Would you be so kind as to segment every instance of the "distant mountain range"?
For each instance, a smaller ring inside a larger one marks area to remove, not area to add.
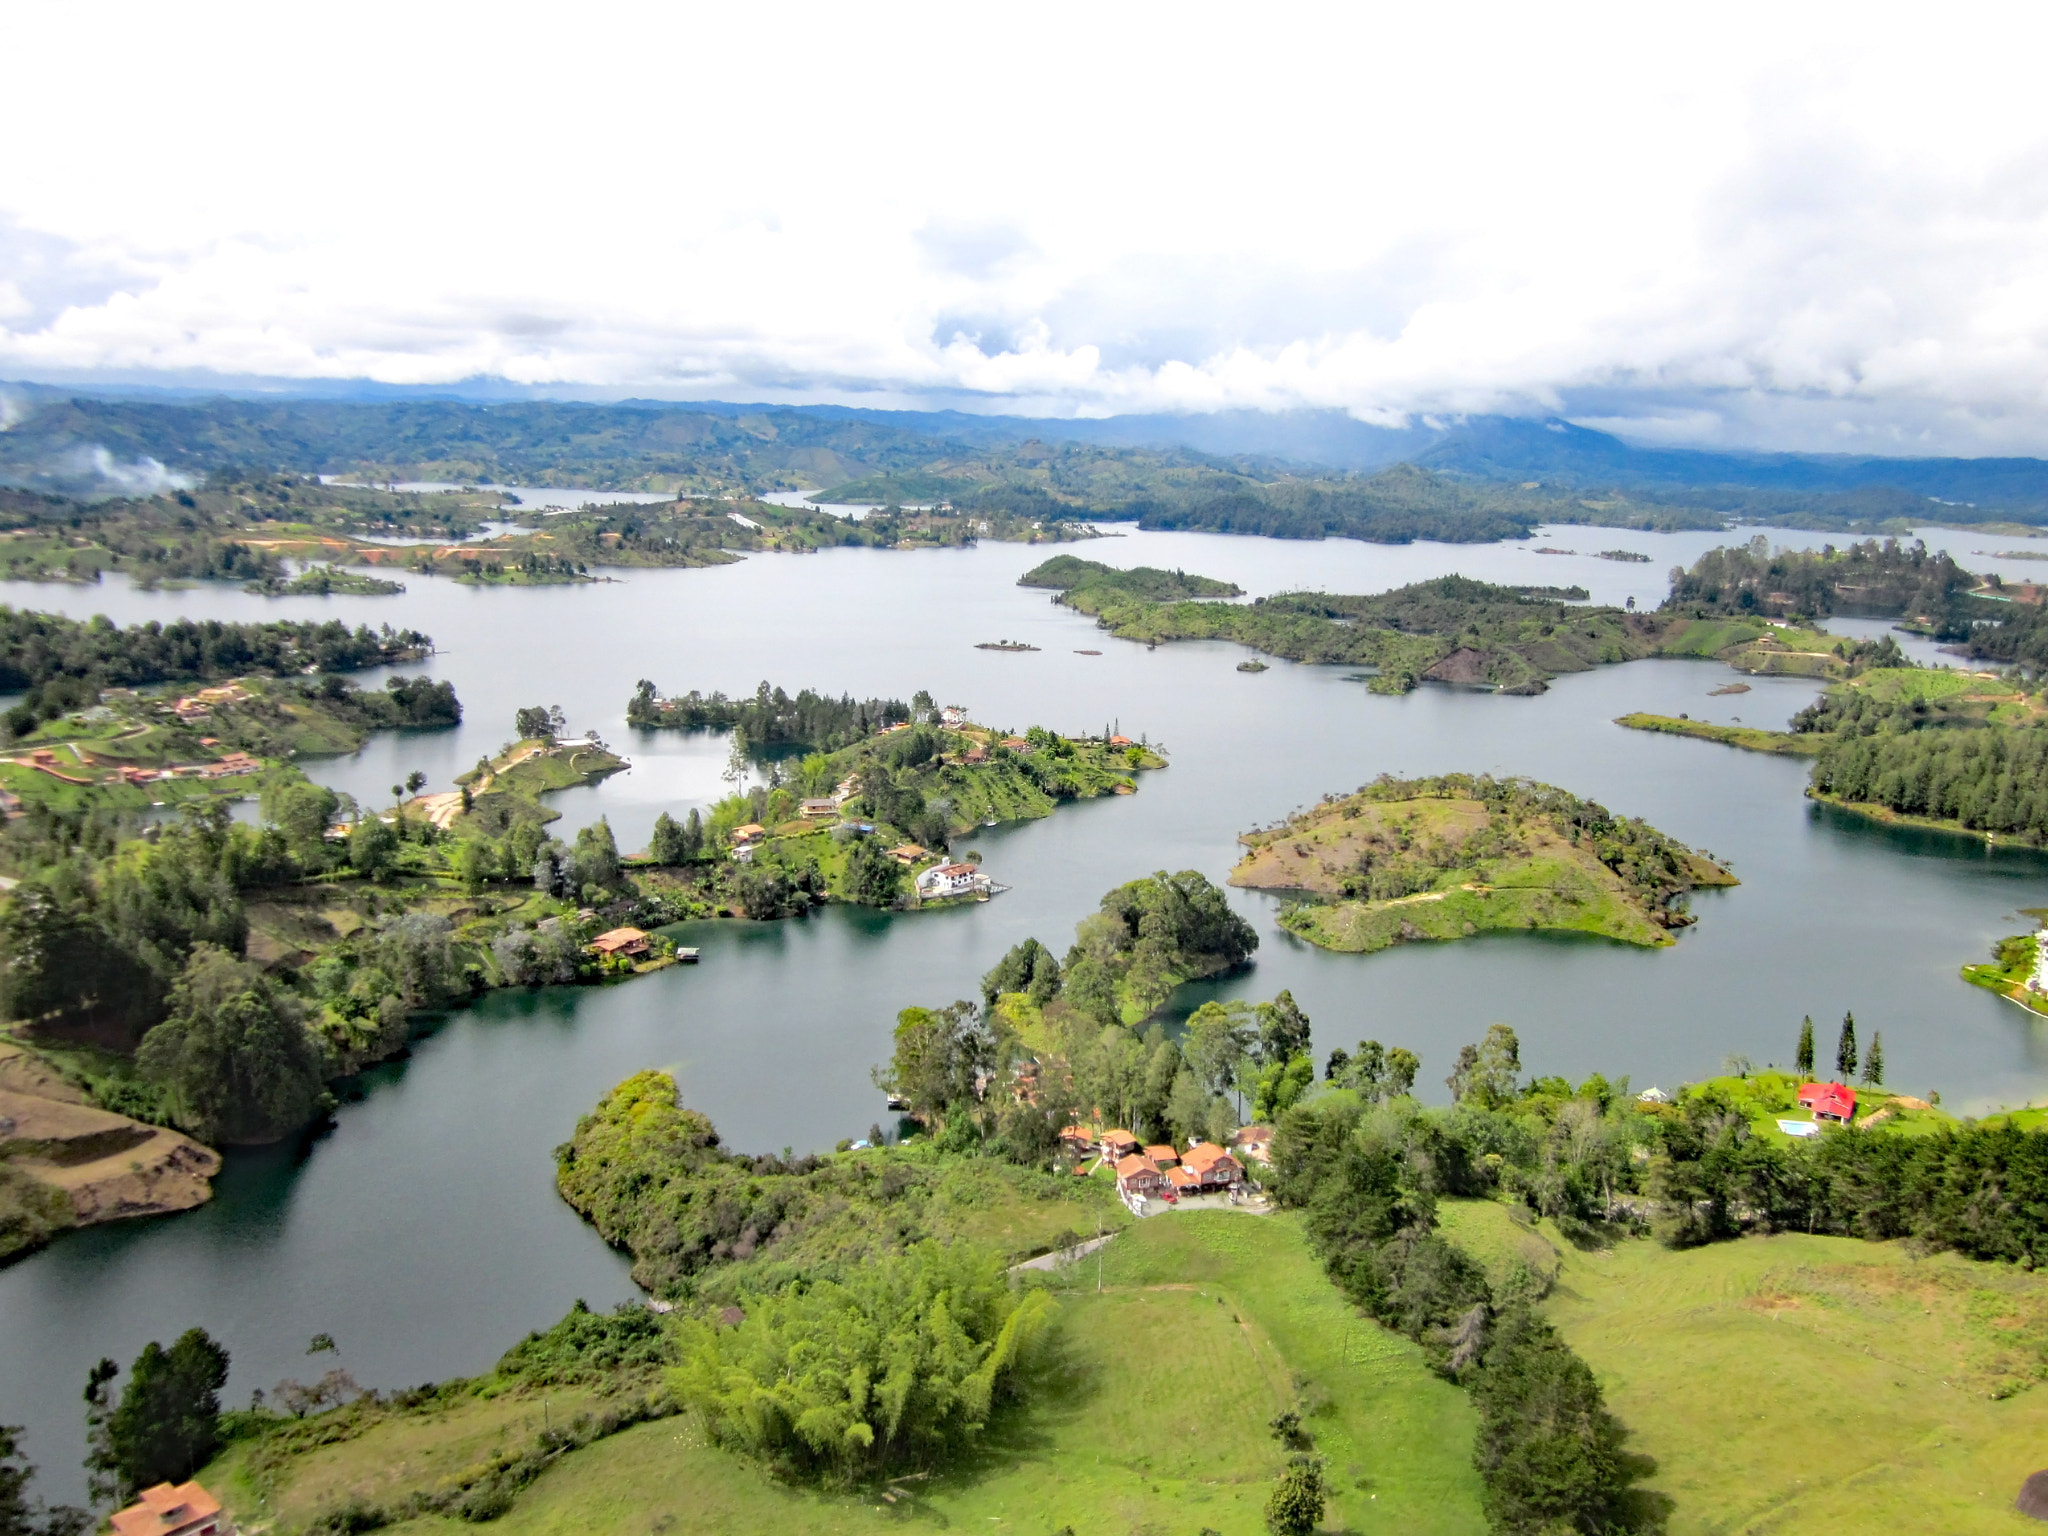
[[[964,457],[1003,462],[1028,443],[1089,445],[1127,463],[1127,454],[1269,482],[1297,476],[1334,480],[1406,463],[1447,476],[1581,494],[1619,492],[1662,503],[1783,517],[1816,496],[1865,516],[1911,516],[1927,500],[1953,504],[1950,519],[2048,521],[2048,461],[2029,458],[1924,458],[1712,451],[1641,446],[1564,421],[1472,416],[1444,426],[1375,427],[1333,409],[1067,419],[717,402],[482,400],[393,391],[234,395],[135,390],[90,391],[20,383],[0,387],[0,483],[73,495],[134,494],[222,468],[417,474],[422,477],[533,479],[544,475],[607,488],[789,489],[935,474]]]

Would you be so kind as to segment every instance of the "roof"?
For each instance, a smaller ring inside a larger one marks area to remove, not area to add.
[[[1130,746],[1136,744],[1131,738],[1118,734],[1110,737],[1108,744],[1112,746]]]
[[[177,1530],[219,1515],[221,1504],[195,1480],[178,1486],[162,1483],[141,1492],[136,1503],[114,1514],[110,1519],[117,1536],[154,1536],[158,1533]]]
[[[1127,1145],[1135,1147],[1139,1144],[1137,1138],[1127,1130],[1118,1128],[1103,1131],[1099,1139],[1103,1145]]]
[[[1141,1174],[1159,1175],[1159,1169],[1148,1159],[1137,1154],[1130,1154],[1120,1159],[1115,1166],[1116,1175],[1121,1179]]]
[[[646,943],[648,936],[644,931],[628,926],[614,929],[600,935],[592,941],[590,947],[606,953],[612,953],[639,943]]]
[[[1197,1176],[1181,1166],[1175,1166],[1165,1170],[1165,1178],[1176,1188],[1191,1188],[1197,1186],[1200,1182]]]
[[[944,865],[936,866],[934,870],[927,872],[947,876],[956,877],[975,874],[975,866],[964,863],[950,863]]]
[[[893,857],[914,859],[926,856],[927,850],[920,845],[912,843],[906,843],[887,850],[888,854]]]
[[[1215,1144],[1204,1142],[1190,1147],[1181,1160],[1184,1165],[1197,1172],[1204,1172],[1223,1162],[1229,1162],[1235,1165],[1236,1161],[1225,1148]]]
[[[1241,1145],[1256,1142],[1270,1141],[1274,1135],[1273,1127],[1262,1125],[1249,1125],[1238,1128],[1232,1135],[1232,1144]]]
[[[1146,1146],[1143,1150],[1145,1156],[1157,1163],[1175,1163],[1179,1161],[1178,1152],[1169,1144]]]
[[[767,830],[765,826],[757,823],[748,823],[736,828],[732,834],[735,839],[760,837],[766,835]]]
[[[1092,1142],[1095,1134],[1091,1128],[1075,1125],[1063,1127],[1058,1134],[1060,1139],[1077,1139]]]
[[[1856,1093],[1844,1085],[1832,1083],[1810,1083],[1800,1087],[1798,1101],[1818,1114],[1824,1113],[1846,1119],[1854,1115],[1856,1103]]]

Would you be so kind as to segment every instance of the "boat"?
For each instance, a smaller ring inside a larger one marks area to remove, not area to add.
[[[886,1101],[886,1108],[893,1112],[906,1112],[910,1107],[908,1101],[897,1095],[891,1094]]]
[[[675,952],[675,958],[679,963],[688,964],[695,964],[699,962],[700,950],[695,947],[680,947]]]

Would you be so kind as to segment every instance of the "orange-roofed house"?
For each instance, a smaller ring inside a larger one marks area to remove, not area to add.
[[[1183,1167],[1177,1165],[1164,1169],[1164,1176],[1170,1189],[1177,1194],[1190,1194],[1199,1193],[1201,1187],[1199,1179]]]
[[[749,823],[735,828],[732,834],[732,840],[735,844],[754,841],[767,835],[767,828],[761,824]]]
[[[1159,1145],[1149,1145],[1143,1148],[1143,1155],[1162,1168],[1166,1168],[1175,1165],[1179,1162],[1179,1155],[1169,1143]]]
[[[1058,1139],[1063,1146],[1077,1153],[1086,1153],[1094,1150],[1096,1145],[1095,1135],[1092,1128],[1076,1125],[1065,1126],[1059,1133]]]
[[[888,856],[907,868],[931,856],[923,846],[912,843],[906,843],[887,850]]]
[[[1113,748],[1127,748],[1137,744],[1130,738],[1120,734],[1109,737],[1108,745]]]
[[[645,932],[634,927],[627,926],[614,929],[600,935],[588,945],[589,952],[605,957],[620,956],[631,958],[642,958],[649,952],[649,937]]]
[[[1110,1129],[1103,1132],[1098,1143],[1104,1156],[1114,1161],[1137,1152],[1140,1143],[1129,1131],[1121,1129]]]
[[[1145,1197],[1156,1196],[1166,1188],[1166,1179],[1149,1159],[1133,1154],[1120,1158],[1115,1168],[1119,1190],[1125,1194]]]
[[[1224,1147],[1205,1142],[1191,1146],[1181,1159],[1182,1166],[1195,1176],[1204,1190],[1227,1189],[1242,1181],[1243,1175],[1242,1165]]]
[[[111,1524],[116,1536],[232,1536],[233,1524],[223,1513],[219,1502],[194,1480],[178,1486],[162,1483],[141,1492],[136,1503],[112,1515]]]

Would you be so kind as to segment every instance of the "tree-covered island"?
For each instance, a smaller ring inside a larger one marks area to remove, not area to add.
[[[1485,931],[1538,929],[1589,933],[1643,946],[1670,945],[1672,930],[1696,921],[1683,904],[1692,890],[1738,883],[1720,864],[1634,819],[1624,819],[1558,788],[1525,780],[1450,775],[1422,780],[1380,779],[1347,796],[1332,796],[1274,828],[1248,832],[1239,839],[1248,850],[1230,876],[1232,885],[1302,896],[1283,910],[1282,926],[1322,948],[1369,953],[1398,943],[1463,938]]]
[[[1018,584],[1055,589],[1055,600],[1090,616],[1116,637],[1152,644],[1185,639],[1229,639],[1269,655],[1300,662],[1367,667],[1373,692],[1404,693],[1425,682],[1487,688],[1507,694],[1540,693],[1556,675],[1651,657],[1713,658],[1746,673],[1837,678],[1904,661],[1895,640],[1850,641],[1809,626],[1832,613],[1886,613],[1992,658],[2048,657],[2038,609],[2008,601],[1920,545],[1875,541],[1817,552],[1772,552],[1762,535],[1748,545],[1708,552],[1691,573],[1675,572],[1673,593],[1654,613],[1576,603],[1557,589],[1502,586],[1452,574],[1371,596],[1292,591],[1233,603],[1236,587],[1179,572],[1125,571],[1066,555],[1027,572]]]

